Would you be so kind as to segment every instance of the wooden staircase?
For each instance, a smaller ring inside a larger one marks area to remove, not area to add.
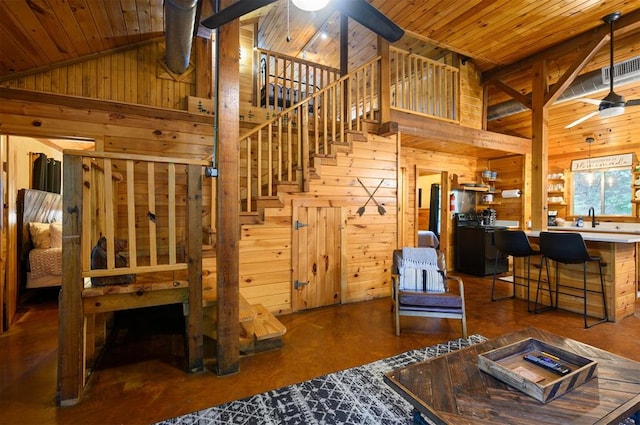
[[[240,225],[264,224],[265,220],[265,209],[284,209],[286,196],[308,191],[312,180],[320,179],[321,165],[338,165],[337,154],[352,152],[353,141],[367,141],[366,133],[373,125],[377,127],[374,116],[374,87],[378,86],[375,68],[379,66],[379,57],[375,59],[289,108],[275,113],[271,120],[260,125],[240,137],[240,184],[241,202]],[[261,304],[250,305],[240,294],[241,353],[250,354],[280,347],[286,328]],[[204,334],[216,339],[216,313],[214,301],[205,301],[204,312]],[[353,116],[346,120],[338,118],[345,109]],[[323,105],[315,114],[308,104]]]

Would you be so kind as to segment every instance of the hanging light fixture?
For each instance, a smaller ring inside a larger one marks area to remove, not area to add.
[[[594,176],[591,172],[591,144],[595,141],[595,137],[588,137],[584,140],[588,143],[589,147],[588,152],[588,173],[586,177],[587,182],[590,187],[592,185],[594,180]]]
[[[302,10],[311,12],[320,10],[327,6],[330,0],[292,0],[293,4],[298,8]]]

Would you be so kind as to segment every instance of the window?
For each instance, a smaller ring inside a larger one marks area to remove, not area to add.
[[[587,215],[590,207],[594,207],[596,215],[619,216],[630,216],[632,212],[630,188],[632,176],[631,168],[618,168],[613,169],[573,172],[572,209],[572,215]]]

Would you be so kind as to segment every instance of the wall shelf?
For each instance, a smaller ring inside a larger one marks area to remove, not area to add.
[[[482,185],[475,183],[460,183],[458,180],[458,175],[453,173],[452,177],[451,188],[454,189],[466,191],[483,192],[488,192],[490,186],[486,185]]]

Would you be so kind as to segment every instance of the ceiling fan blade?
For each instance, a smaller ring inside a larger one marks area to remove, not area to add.
[[[213,29],[217,28],[244,15],[272,3],[278,0],[240,0],[235,3],[206,18],[201,21],[202,25],[208,28]]]
[[[373,6],[365,0],[332,0],[333,7],[343,14],[353,19],[392,43],[398,40],[404,35],[404,31],[397,25]]]
[[[640,106],[640,99],[630,99],[632,100],[628,100],[625,104],[625,106]]]
[[[565,129],[568,129],[573,127],[581,123],[598,114],[600,112],[598,111],[594,111],[590,113],[571,123],[566,126],[565,125]]]

